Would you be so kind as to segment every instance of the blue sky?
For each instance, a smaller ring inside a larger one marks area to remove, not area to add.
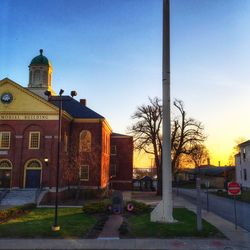
[[[24,86],[28,84],[28,66],[32,58],[40,53],[38,49],[43,48],[53,67],[53,89],[58,92],[61,87],[68,93],[73,89],[78,91],[78,98],[86,98],[88,106],[106,117],[115,132],[125,133],[132,121],[130,117],[138,105],[147,102],[147,97],[161,96],[162,8],[162,0],[50,0],[0,0],[0,78],[8,77]],[[171,84],[172,98],[183,99],[188,115],[203,122],[208,139],[207,143],[214,163],[220,161],[225,164],[236,139],[240,137],[250,138],[250,119],[248,115],[250,84],[249,76],[250,68],[250,0],[171,0]]]

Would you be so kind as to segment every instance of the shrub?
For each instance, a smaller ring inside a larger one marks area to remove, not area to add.
[[[101,199],[108,198],[109,194],[108,189],[79,189],[81,190],[73,189],[75,190],[70,190],[74,192],[73,198],[74,197],[75,197],[77,192],[79,192],[79,195],[78,197],[81,201],[81,199],[86,200],[97,199]]]
[[[29,211],[30,211],[36,207],[36,205],[32,203],[28,204],[27,204],[19,206],[8,208],[9,209],[0,210],[0,221],[5,221],[11,218],[16,216],[21,215]]]
[[[109,200],[104,200],[102,201],[94,202],[83,205],[82,211],[87,214],[98,214],[107,213],[108,211],[108,206],[111,205],[111,201]]]
[[[128,227],[128,223],[124,221],[123,222],[120,227],[119,229],[119,233],[123,235],[125,235],[129,232]]]
[[[148,205],[142,202],[137,201],[133,200],[131,201],[130,201],[126,203],[126,207],[125,207],[127,210],[127,205],[130,204],[134,205],[133,206],[133,210],[130,212],[136,214],[140,214],[147,213],[151,211],[151,207]]]

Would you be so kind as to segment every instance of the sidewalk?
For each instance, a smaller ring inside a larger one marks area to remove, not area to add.
[[[119,229],[123,221],[123,219],[122,215],[118,214],[119,215],[110,215],[108,220],[106,222],[103,229],[98,238],[99,239],[119,239]]]
[[[218,228],[229,240],[238,244],[242,244],[242,243],[250,248],[250,232],[249,232],[242,228],[238,226],[236,231],[234,224],[222,218],[211,212],[207,212],[206,210],[202,210],[202,218],[209,222],[211,224]],[[179,196],[175,195],[173,201],[174,199],[174,206],[177,207],[184,207],[196,213],[196,206],[185,199]]]
[[[132,239],[112,240],[108,239],[106,240],[74,239],[0,239],[0,249],[8,250],[9,249],[34,250],[41,250],[58,249],[62,250],[75,249],[87,249],[91,250],[98,249],[127,250],[131,249],[140,250],[148,250],[146,249],[155,250],[249,250],[250,246],[239,244],[237,244],[227,240],[221,240],[213,239],[215,240],[193,239]]]

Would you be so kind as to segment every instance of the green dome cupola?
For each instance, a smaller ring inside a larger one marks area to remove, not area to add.
[[[49,66],[51,65],[48,59],[48,58],[43,55],[43,49],[40,49],[40,55],[37,56],[33,58],[30,64],[30,66],[33,65],[45,65]]]
[[[32,59],[30,64],[29,67],[29,80],[28,89],[37,94],[40,96],[44,97],[44,93],[47,89],[48,90],[53,93],[55,92],[52,89],[52,68],[51,64],[48,59],[48,58],[43,55],[43,49],[40,49],[40,55],[37,56]]]

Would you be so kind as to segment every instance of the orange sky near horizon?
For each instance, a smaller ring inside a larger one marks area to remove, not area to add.
[[[212,165],[219,166],[219,160],[220,162],[220,166],[224,166],[229,164],[229,158],[233,151],[233,147],[235,146],[235,141],[230,139],[224,139],[224,141],[219,142],[221,141],[208,140],[205,144],[207,147],[209,151],[210,157],[210,164]],[[153,156],[154,155],[147,154],[143,152],[139,152],[135,151],[134,154],[134,167],[137,168],[149,168],[154,165]]]

